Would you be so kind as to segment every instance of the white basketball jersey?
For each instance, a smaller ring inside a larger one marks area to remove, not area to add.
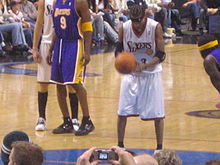
[[[44,25],[43,30],[42,43],[51,43],[52,39],[52,35],[54,30],[53,27],[53,23],[52,16],[53,8],[54,0],[45,0],[44,19]]]
[[[130,52],[133,53],[139,63],[145,63],[151,60],[154,56],[156,51],[155,34],[155,30],[158,23],[158,22],[155,21],[149,18],[147,18],[147,23],[146,27],[144,31],[140,37],[137,37],[132,28],[132,24],[131,20],[128,21],[123,24],[123,41],[124,51]],[[162,66],[160,63],[152,67],[148,67],[146,70],[142,71],[142,73],[147,72],[158,72],[162,71]]]

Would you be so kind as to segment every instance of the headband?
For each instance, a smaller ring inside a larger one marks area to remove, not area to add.
[[[205,44],[198,47],[199,51],[201,51],[214,47],[218,45],[218,41],[216,40],[212,41],[211,41]]]

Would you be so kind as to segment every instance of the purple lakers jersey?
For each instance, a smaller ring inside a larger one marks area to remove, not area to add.
[[[216,59],[218,64],[220,64],[220,48],[213,50],[210,54],[216,58],[214,59]]]
[[[63,4],[63,0],[57,0],[54,7],[53,20],[55,32],[57,36],[59,39],[68,40],[74,40],[82,38],[82,36],[80,33],[80,19],[76,11],[75,5],[75,1],[77,0],[66,0],[65,4],[64,2]]]

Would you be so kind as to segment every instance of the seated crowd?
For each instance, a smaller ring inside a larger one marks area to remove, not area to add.
[[[13,51],[13,53],[17,51],[20,52],[26,51],[30,51],[32,46],[32,40],[33,32],[37,14],[37,12],[36,8],[33,3],[26,0],[1,0],[0,3],[0,56],[4,55],[6,51],[7,52]]]
[[[31,52],[33,33],[35,23],[37,15],[37,0],[0,0],[0,57],[6,53],[4,52],[16,51],[20,52],[25,51]],[[172,0],[135,0],[137,1],[143,1],[146,9],[146,16],[150,18],[154,19],[159,22],[162,26],[164,33],[164,38],[171,38],[175,36],[182,36],[182,25],[187,24],[182,21],[182,17],[186,17],[178,9],[182,7],[185,8],[190,15],[191,19],[191,30],[195,31],[196,30],[204,31],[208,28],[207,21],[207,15],[215,15],[217,11],[215,8],[209,8],[200,0],[187,0],[183,1],[182,6],[178,7],[175,4]],[[129,19],[129,7],[135,1],[133,0],[88,0],[89,5],[91,14],[91,18],[93,25],[93,35],[92,40],[93,46],[107,44],[116,44],[118,40],[118,29],[121,24]],[[173,30],[175,33],[174,35]]]

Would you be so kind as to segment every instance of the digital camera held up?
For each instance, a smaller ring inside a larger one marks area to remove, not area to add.
[[[117,160],[119,159],[117,154],[114,150],[108,149],[96,149],[92,154],[90,158],[90,160],[91,162],[97,160],[106,161],[113,160]]]

